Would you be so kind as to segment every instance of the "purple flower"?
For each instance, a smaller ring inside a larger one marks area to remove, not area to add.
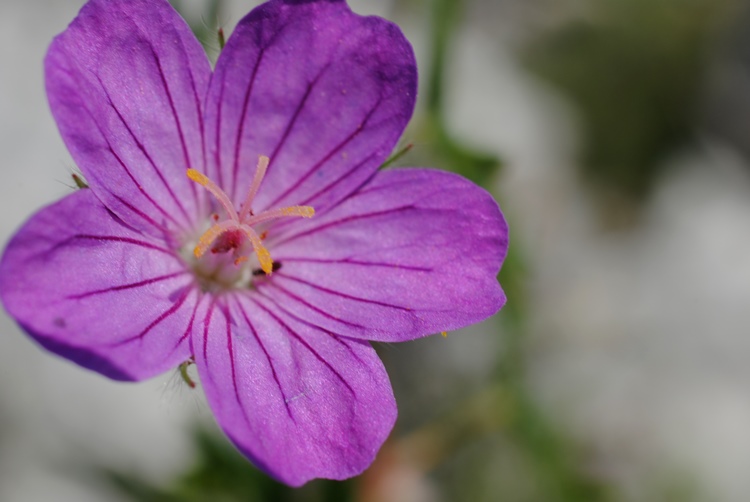
[[[51,109],[70,152],[90,185],[35,213],[10,241],[0,264],[0,295],[7,310],[25,331],[48,350],[116,380],[141,380],[194,361],[210,406],[223,430],[246,456],[271,475],[293,486],[317,477],[344,479],[366,469],[393,426],[397,411],[386,372],[368,340],[398,342],[463,327],[493,315],[506,301],[496,277],[507,250],[507,228],[498,206],[488,193],[457,175],[426,169],[378,169],[395,145],[413,111],[417,75],[412,49],[396,26],[380,18],[355,16],[342,0],[274,0],[255,9],[238,24],[213,71],[200,45],[166,0],[90,0],[67,30],[53,41],[46,59],[46,83]]]

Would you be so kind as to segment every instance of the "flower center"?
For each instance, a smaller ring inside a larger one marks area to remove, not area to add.
[[[259,235],[253,227],[279,218],[292,216],[310,218],[315,214],[314,208],[310,206],[294,206],[264,211],[256,215],[252,209],[252,203],[264,178],[270,158],[260,155],[255,174],[246,198],[239,212],[234,207],[227,194],[205,175],[193,169],[187,169],[187,176],[193,181],[201,185],[214,195],[226,212],[227,218],[220,222],[215,216],[215,222],[198,240],[193,253],[199,261],[209,250],[214,254],[233,252],[234,265],[238,266],[247,260],[250,253],[255,253],[262,269],[267,275],[271,275],[274,269],[273,262],[269,252],[263,245],[263,235]],[[244,252],[246,242],[250,243],[252,249]]]

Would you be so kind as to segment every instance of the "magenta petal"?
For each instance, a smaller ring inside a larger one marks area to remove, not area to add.
[[[92,0],[84,6],[76,19],[50,46],[45,63],[47,92],[52,112],[71,154],[99,198],[128,224],[161,236],[165,229],[190,228],[197,215],[197,190],[184,174],[188,168],[204,169],[205,159],[202,106],[211,72],[206,55],[188,27],[166,0]]]
[[[197,367],[209,404],[222,428],[242,452],[264,471],[287,484],[298,486],[314,478],[344,479],[361,473],[373,460],[377,451],[388,435],[396,418],[396,407],[386,372],[373,349],[365,342],[339,338],[288,316],[269,303],[238,294],[219,298],[209,311],[202,331],[194,333],[193,346]]]
[[[187,335],[191,328],[197,298],[192,279],[179,258],[163,247],[163,243],[132,230],[107,210],[90,190],[81,190],[36,213],[11,240],[0,262],[0,297],[7,311],[23,329],[49,350],[115,379],[136,380],[151,377],[177,365],[190,356]]]
[[[268,247],[282,268],[267,280],[258,281],[258,290],[289,313],[340,335],[374,340],[399,341],[463,327],[480,321],[495,313],[506,301],[496,277],[507,251],[508,230],[501,212],[489,193],[458,175],[427,169],[396,169],[379,172],[369,184],[326,214],[288,227],[278,236],[269,233]]]
[[[239,23],[217,62],[206,105],[206,135],[212,152],[209,158],[210,175],[238,205],[243,199],[250,185],[259,154],[269,156],[272,160],[254,209],[293,205],[311,205],[321,211],[350,193],[371,176],[392,150],[412,114],[416,93],[416,66],[411,48],[398,27],[380,18],[359,16],[352,13],[344,1],[271,1],[255,9]]]

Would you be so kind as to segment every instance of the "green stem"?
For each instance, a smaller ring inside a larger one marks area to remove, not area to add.
[[[381,165],[379,169],[383,169],[390,166],[402,157],[407,153],[414,147],[413,143],[410,143],[395,153]]]

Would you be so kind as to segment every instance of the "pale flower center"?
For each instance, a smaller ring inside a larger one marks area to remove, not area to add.
[[[293,206],[264,211],[254,215],[252,204],[265,175],[270,158],[260,155],[255,174],[247,195],[238,213],[226,193],[205,175],[193,169],[186,170],[188,177],[211,192],[226,212],[226,219],[220,221],[216,216],[214,224],[200,236],[193,251],[194,257],[198,260],[195,269],[202,279],[222,285],[232,284],[251,253],[255,254],[262,270],[267,275],[271,275],[274,269],[274,264],[269,251],[263,245],[264,235],[257,232],[253,227],[284,217],[299,217],[310,218],[316,214],[312,206]],[[214,258],[205,255],[210,251]]]

